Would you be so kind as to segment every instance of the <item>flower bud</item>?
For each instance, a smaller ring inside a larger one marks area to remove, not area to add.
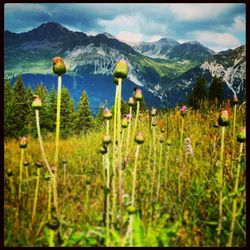
[[[24,136],[20,139],[19,146],[21,148],[26,148],[27,146],[27,140],[25,136]]]
[[[142,100],[142,96],[143,98],[141,89],[136,88],[135,92],[134,93],[134,98],[137,102],[138,101]]]
[[[218,119],[218,124],[221,126],[228,126],[229,124],[229,117],[228,112],[227,110],[223,110],[220,115]]]
[[[36,161],[35,166],[36,164],[37,168],[42,168],[43,167],[43,163],[40,161]]]
[[[47,224],[47,225],[50,229],[55,231],[56,230],[58,229],[60,224],[58,219],[56,218],[58,217],[52,217],[48,223]]]
[[[32,104],[32,108],[37,109],[41,109],[42,105],[42,103],[41,99],[38,95],[34,95],[33,97],[34,99]]]
[[[164,139],[163,134],[160,134],[160,137],[159,142],[162,143],[164,142]]]
[[[106,107],[103,111],[103,115],[104,119],[110,120],[112,117],[112,112],[107,108]]]
[[[246,140],[246,128],[244,127],[242,128],[240,128],[240,132],[237,136],[237,141],[241,143],[245,142]]]
[[[111,142],[111,138],[109,134],[105,134],[103,138],[103,143],[105,144],[109,144]]]
[[[180,110],[181,112],[181,116],[184,117],[185,116],[187,111],[187,107],[185,105],[183,106],[182,107]]]
[[[13,171],[10,169],[8,169],[7,172],[8,177],[14,176],[13,175]]]
[[[102,154],[106,154],[107,152],[107,147],[104,145],[103,144],[100,148],[100,153]]]
[[[128,208],[126,209],[129,214],[133,214],[136,213],[136,208],[135,207],[130,205],[131,206],[126,207]]]
[[[123,128],[127,128],[128,127],[129,119],[126,115],[122,120],[121,125]]]
[[[142,144],[144,141],[144,134],[141,132],[140,132],[136,135],[135,140],[135,142],[139,144]]]
[[[156,121],[154,119],[151,124],[154,128],[156,125]]]
[[[115,77],[125,79],[127,77],[128,73],[128,65],[126,61],[122,59],[118,61],[117,62],[114,69],[114,75]]]
[[[153,118],[155,116],[157,111],[156,108],[152,108],[150,112],[150,114]]]
[[[128,101],[128,105],[131,106],[132,106],[136,103],[135,102],[133,97],[130,97]]]
[[[232,103],[233,105],[238,104],[239,100],[238,102],[238,97],[235,95],[233,98]]]
[[[27,167],[29,165],[29,161],[27,160],[26,159],[23,163],[23,165]]]
[[[171,144],[171,140],[169,139],[167,139],[166,143],[169,147]]]
[[[165,128],[163,126],[161,129],[161,133],[165,133]]]
[[[53,70],[54,74],[58,75],[59,76],[65,73],[66,71],[66,67],[64,62],[62,58],[58,57],[54,57],[56,58],[53,58]]]

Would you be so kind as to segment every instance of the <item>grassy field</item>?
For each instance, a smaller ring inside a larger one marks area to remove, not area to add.
[[[180,116],[180,107],[151,117],[149,113],[140,113],[136,132],[144,132],[144,144],[137,144],[131,136],[126,158],[126,148],[128,128],[121,129],[121,152],[122,170],[113,167],[113,141],[108,146],[108,151],[105,155],[99,152],[106,129],[105,120],[99,130],[59,141],[58,216],[53,215],[53,206],[49,202],[51,183],[46,166],[38,168],[36,162],[43,161],[38,140],[28,136],[27,148],[23,149],[24,156],[22,161],[18,140],[6,138],[4,144],[4,246],[153,246],[223,246],[230,245],[229,241],[233,217],[235,221],[231,246],[246,246],[246,182],[245,143],[239,143],[236,139],[239,129],[245,125],[245,106],[237,106],[235,133],[233,138],[233,117],[225,130],[225,135],[223,157],[220,165],[222,127],[214,126],[218,121],[219,109],[207,106],[201,111],[194,111],[188,108],[185,117]],[[54,133],[42,138],[48,162],[53,165],[55,146]],[[51,224],[51,215],[56,225],[59,219],[59,227],[53,230]],[[220,194],[222,194],[222,214],[219,215]],[[110,134],[113,139],[113,118],[110,122]],[[133,115],[130,135],[134,129],[135,120]],[[37,188],[37,205],[34,213],[34,203]],[[218,235],[218,226],[221,218],[221,233]],[[222,169],[223,183],[221,186],[220,169]],[[22,164],[22,179],[20,184],[20,168]],[[51,214],[48,209],[49,203],[52,207]],[[235,191],[235,184],[238,179],[238,187]],[[36,183],[39,175],[39,185]],[[28,160],[29,165],[25,166]]]

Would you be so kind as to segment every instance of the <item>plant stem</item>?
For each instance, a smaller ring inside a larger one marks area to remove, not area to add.
[[[234,161],[235,153],[235,140],[236,142],[235,137],[235,132],[236,116],[236,105],[237,107],[236,103],[233,108],[233,129],[232,144],[232,158]],[[232,161],[231,169],[231,173],[232,175],[234,163]]]
[[[230,247],[232,246],[233,238],[234,229],[235,221],[237,214],[236,209],[237,211],[237,197],[235,197],[233,201],[232,214],[232,219],[231,223],[229,239],[227,243],[227,246]],[[235,182],[234,193],[237,193],[238,189],[238,185],[240,172],[240,168],[241,164],[240,164],[243,148],[243,143],[240,143],[240,151],[237,166],[237,171],[236,178]]]
[[[156,193],[157,200],[158,200],[160,188],[161,178],[161,169],[162,155],[162,146],[163,146],[161,142],[160,144],[160,156],[159,160],[158,173],[158,179],[157,194]]]
[[[153,175],[152,179],[153,177],[152,184],[152,198],[153,200],[154,189],[155,183],[156,167],[156,135],[155,126],[152,127],[153,133]]]
[[[48,221],[52,220],[51,219],[51,204],[52,192],[51,185],[51,181],[49,178],[48,183]],[[53,230],[49,228],[49,247],[55,246],[54,241],[54,232]]]
[[[36,212],[37,201],[39,188],[40,172],[40,168],[37,168],[37,177],[36,184],[35,195],[33,207],[32,218],[32,226],[34,223]]]
[[[56,126],[56,131],[55,150],[55,154],[54,163],[55,167],[54,174],[53,182],[54,204],[56,211],[57,216],[58,214],[58,202],[57,189],[58,171],[59,150],[60,129],[60,119],[61,101],[61,92],[62,80],[62,76],[60,75],[58,75],[58,83],[57,102],[57,107]]]
[[[13,177],[11,176],[9,177],[10,181],[10,185],[12,197],[13,201],[15,197],[15,193],[13,183]]]
[[[221,142],[220,159],[219,177],[219,212],[218,229],[217,227],[218,233],[218,246],[220,246],[221,238],[222,220],[222,211],[223,193],[223,164],[224,156],[224,144],[225,130],[225,126],[222,126],[221,138]]]
[[[21,191],[22,184],[22,180],[23,164],[24,152],[24,148],[21,148],[21,152],[20,167],[19,182],[19,191],[18,196],[19,202],[21,202],[22,190]]]
[[[168,170],[168,166],[169,152],[169,145],[167,145],[166,154],[165,162],[164,166],[165,170],[165,188],[167,186],[168,176],[170,174]]]
[[[141,102],[137,100],[137,107],[135,121],[133,132],[132,136],[132,140],[134,140],[137,127],[139,113],[140,103]]]
[[[29,193],[29,175],[28,168],[26,165],[26,176],[27,190],[28,195]]]
[[[127,160],[128,155],[128,151],[130,139],[131,122],[132,120],[132,106],[129,106],[129,114],[130,120],[128,126],[127,136],[126,145],[125,160]]]
[[[110,197],[109,193],[107,193],[106,202],[106,222],[107,238],[107,244],[105,245],[109,246],[110,236],[110,224],[109,213]],[[106,161],[106,168],[107,172],[106,185],[107,189],[110,190],[110,167],[109,154],[109,150],[107,146]]]
[[[36,114],[36,122],[38,137],[41,151],[43,159],[49,172],[52,177],[53,175],[52,171],[50,167],[47,159],[45,153],[42,140],[40,129],[40,123],[39,114],[39,110],[37,109],[35,110]]]

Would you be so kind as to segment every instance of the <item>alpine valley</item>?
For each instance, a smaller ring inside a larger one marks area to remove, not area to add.
[[[113,80],[113,71],[115,63],[118,59],[125,58],[129,65],[129,73],[123,84],[122,97],[125,101],[132,95],[134,86],[142,89],[147,106],[164,107],[174,106],[186,100],[199,76],[203,73],[210,85],[213,76],[220,76],[224,82],[225,98],[231,98],[234,94],[238,95],[240,101],[245,100],[246,86],[246,49],[244,44],[238,48],[217,53],[195,41],[180,43],[172,39],[164,38],[156,42],[126,43],[117,39],[110,34],[104,33],[93,36],[80,32],[73,32],[59,24],[49,22],[25,33],[13,33],[9,31],[4,31],[4,80],[10,79],[13,84],[17,76],[21,72],[25,85],[34,88],[37,83],[43,83],[50,90],[53,83],[56,89],[57,78],[52,71],[52,59],[56,56],[62,57],[66,64],[67,72],[63,77],[63,85],[67,87],[76,104],[83,90],[87,92],[93,113],[97,113],[98,107],[106,102],[108,106],[112,106],[115,87]]]

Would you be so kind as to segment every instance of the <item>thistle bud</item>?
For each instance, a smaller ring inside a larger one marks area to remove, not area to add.
[[[118,78],[116,77],[115,76],[113,81],[117,86],[118,84]]]
[[[54,57],[56,58],[53,58],[53,70],[54,74],[58,75],[59,76],[65,73],[66,71],[66,67],[64,62],[62,58],[58,57]]]
[[[153,118],[155,116],[157,111],[156,108],[152,108],[150,112],[150,114]]]
[[[36,161],[35,165],[36,165],[37,168],[42,168],[43,167],[43,163],[40,161]]]
[[[165,133],[165,128],[163,126],[161,129],[161,133]]]
[[[111,142],[111,138],[109,134],[105,134],[103,138],[103,143],[105,144],[109,144]]]
[[[133,206],[128,206],[127,209],[126,209],[129,214],[133,214],[136,213],[136,208]]]
[[[169,139],[167,139],[166,143],[169,147],[171,144],[171,140]]]
[[[151,125],[154,127],[156,126],[156,121],[152,121]]]
[[[228,112],[227,110],[223,110],[220,115],[218,119],[218,124],[221,126],[228,126],[229,124],[229,117]]]
[[[183,106],[182,107],[180,110],[181,112],[181,116],[184,117],[185,116],[187,111],[187,107],[185,105]]]
[[[103,144],[100,148],[100,150],[99,150],[101,154],[106,154],[107,152],[107,147],[104,145]]]
[[[213,127],[218,128],[219,126],[218,122],[216,122],[213,126]]]
[[[121,125],[123,128],[127,128],[128,127],[129,119],[126,115],[122,120]]]
[[[19,146],[21,148],[26,148],[27,146],[27,140],[25,136],[24,136],[20,139]]]
[[[134,98],[137,102],[138,101],[142,100],[142,96],[143,98],[141,89],[136,88],[135,92],[134,93]]]
[[[29,161],[27,160],[26,159],[23,163],[23,165],[27,167],[28,165],[29,167]]]
[[[245,142],[246,140],[246,128],[244,127],[242,128],[240,128],[240,132],[237,136],[237,141],[241,143]]]
[[[238,104],[239,100],[238,102],[238,97],[236,95],[233,97],[232,104],[234,105]]]
[[[160,134],[160,137],[159,142],[162,143],[164,142],[164,139],[163,134]]]
[[[45,174],[44,178],[46,181],[50,180],[51,176],[49,174]]]
[[[47,225],[50,229],[55,231],[56,230],[58,229],[60,224],[58,219],[56,218],[58,217],[52,217],[48,223],[47,224]]]
[[[114,69],[114,75],[115,77],[125,79],[127,77],[128,73],[128,65],[126,61],[122,59],[118,61],[117,62]]]
[[[103,115],[104,119],[110,120],[112,117],[112,112],[107,108],[106,107],[103,111]]]
[[[140,132],[136,135],[135,140],[135,142],[139,144],[142,144],[144,141],[144,134],[141,132]]]
[[[7,172],[8,177],[14,176],[13,175],[13,171],[10,169],[8,169]]]
[[[36,109],[40,109],[42,107],[42,103],[41,99],[38,95],[34,95],[33,98],[34,99],[32,104],[32,108]]]
[[[130,97],[128,101],[128,105],[131,106],[132,106],[136,103],[135,102],[133,97]]]

